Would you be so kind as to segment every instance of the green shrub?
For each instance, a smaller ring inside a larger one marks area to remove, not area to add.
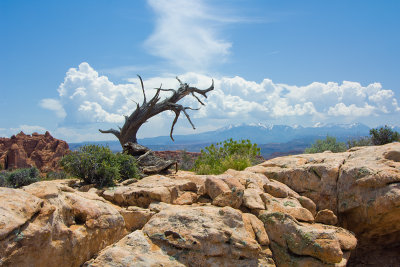
[[[5,171],[0,171],[0,187],[7,187],[8,185],[8,173]]]
[[[118,165],[119,163],[119,171],[121,178],[121,180],[125,180],[134,177],[139,177],[139,172],[137,166],[136,160],[133,156],[123,153],[118,153],[116,154]]]
[[[370,131],[371,139],[373,144],[376,145],[382,145],[396,141],[400,141],[400,136],[398,132],[393,130],[386,125],[383,127],[372,129]]]
[[[347,142],[347,148],[349,149],[353,147],[370,146],[372,145],[372,141],[370,137],[361,137],[357,138],[349,139]]]
[[[195,162],[194,167],[194,171],[199,174],[219,174],[224,172],[229,169],[243,170],[256,162],[257,158],[260,154],[260,148],[257,147],[257,144],[253,144],[248,140],[242,140],[238,142],[231,139],[229,140],[208,146],[205,150],[201,150],[201,154]]]
[[[325,140],[319,139],[310,147],[305,149],[304,153],[310,154],[311,153],[320,153],[328,150],[335,153],[339,152],[343,152],[347,150],[346,144],[342,142],[337,142],[335,137],[327,136]]]
[[[181,153],[180,157],[181,161],[180,159],[179,169],[184,170],[189,170],[193,169],[195,160],[192,158],[186,150],[183,150]]]
[[[15,188],[17,188],[28,185],[32,183],[40,181],[40,174],[38,169],[34,167],[29,168],[19,169],[18,169],[12,172],[8,173],[7,182],[8,186]]]
[[[46,180],[53,180],[60,179],[64,179],[68,178],[68,174],[64,171],[51,171],[46,174]]]
[[[60,163],[64,170],[72,175],[82,179],[85,183],[94,184],[101,187],[114,185],[116,180],[117,181],[123,180],[134,177],[138,177],[138,171],[135,158],[129,155],[120,153],[114,154],[109,148],[96,145],[87,145],[80,147],[78,151],[74,151],[66,155],[61,159]]]

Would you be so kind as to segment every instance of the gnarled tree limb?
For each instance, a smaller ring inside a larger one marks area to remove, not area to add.
[[[141,106],[136,102],[136,109],[129,116],[125,116],[125,124],[117,130],[113,129],[105,130],[98,130],[102,133],[110,133],[115,135],[119,140],[122,146],[126,143],[129,142],[137,143],[137,138],[136,136],[139,129],[147,120],[156,115],[167,110],[171,110],[176,114],[171,126],[170,137],[174,142],[172,134],[173,134],[174,127],[179,117],[181,112],[183,112],[194,130],[195,127],[186,110],[199,110],[189,107],[185,107],[176,103],[186,96],[190,94],[202,105],[205,105],[196,94],[200,95],[207,99],[207,93],[214,89],[214,82],[212,79],[212,85],[207,89],[199,89],[195,87],[190,87],[187,83],[183,83],[177,76],[176,78],[181,86],[177,90],[173,89],[163,89],[161,84],[159,88],[153,88],[157,90],[154,96],[148,101],[147,100],[142,78],[138,75],[141,84],[143,95],[143,103]],[[171,96],[161,101],[160,92],[172,92]]]

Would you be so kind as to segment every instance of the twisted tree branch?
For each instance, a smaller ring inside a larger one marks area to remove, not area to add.
[[[190,87],[187,83],[183,83],[177,76],[176,78],[180,85],[180,86],[177,90],[173,89],[163,89],[161,84],[159,88],[153,88],[157,90],[153,97],[147,102],[143,81],[140,75],[138,75],[140,81],[144,99],[142,105],[139,105],[136,101],[136,109],[129,116],[125,116],[125,122],[123,126],[119,127],[119,131],[114,129],[104,130],[98,130],[103,133],[112,133],[118,138],[122,146],[127,142],[132,142],[137,143],[136,135],[140,127],[152,117],[167,110],[171,110],[176,114],[171,126],[170,137],[174,142],[173,133],[174,127],[182,111],[194,130],[196,128],[186,110],[198,110],[197,108],[185,107],[176,103],[186,96],[190,94],[202,105],[205,105],[196,94],[200,95],[207,98],[207,93],[214,89],[214,80],[212,80],[212,85],[207,89],[202,90],[195,87]],[[160,92],[172,92],[172,95],[161,101]]]

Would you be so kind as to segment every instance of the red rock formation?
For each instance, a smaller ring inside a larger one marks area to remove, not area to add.
[[[22,132],[9,138],[0,138],[0,164],[5,169],[10,169],[25,168],[33,166],[37,167],[42,172],[49,172],[47,171],[58,169],[57,163],[61,158],[64,155],[69,151],[69,146],[65,141],[59,140],[52,137],[48,131],[43,135],[34,132],[32,135],[27,135]]]

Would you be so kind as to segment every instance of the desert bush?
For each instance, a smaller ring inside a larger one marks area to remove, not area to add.
[[[366,137],[361,137],[349,139],[347,142],[347,148],[349,149],[353,147],[370,146],[372,145],[372,141],[370,137],[364,136]]]
[[[325,140],[320,139],[316,140],[314,144],[313,143],[311,147],[305,149],[304,153],[308,154],[313,153],[320,153],[326,151],[330,151],[335,153],[339,152],[343,152],[347,150],[346,144],[343,142],[337,142],[336,138],[335,137],[327,136]]]
[[[0,187],[7,187],[8,185],[8,180],[7,182],[8,177],[8,173],[5,171],[0,171]]]
[[[34,167],[30,167],[32,168],[28,168],[18,169],[7,174],[8,177],[6,178],[7,184],[7,186],[15,188],[17,188],[28,185],[32,183],[40,181],[40,173],[38,169]]]
[[[138,177],[138,171],[135,158],[129,155],[120,153],[115,154],[107,147],[95,145],[87,145],[80,147],[78,151],[74,151],[66,155],[61,159],[60,164],[66,172],[83,180],[85,183],[94,184],[101,187],[114,185],[116,180],[118,181],[134,177]]]
[[[51,171],[46,174],[46,180],[50,180],[65,179],[69,177],[67,173],[64,171]]]
[[[118,165],[119,163],[119,171],[121,178],[121,180],[125,180],[134,177],[138,178],[140,175],[139,176],[139,171],[137,167],[136,159],[132,156],[124,153],[118,153],[116,154]]]
[[[184,150],[181,152],[180,159],[181,157],[179,168],[182,170],[189,170],[193,169],[195,161],[189,154],[186,150]]]
[[[215,145],[213,144],[205,148],[205,150],[201,150],[201,154],[195,162],[194,167],[194,171],[199,174],[219,174],[224,172],[229,169],[243,170],[256,162],[257,158],[260,154],[260,148],[257,147],[257,144],[253,144],[248,140],[235,141],[230,139],[223,142],[218,143]]]
[[[371,139],[373,144],[376,145],[382,145],[396,141],[400,141],[400,134],[396,131],[393,130],[386,125],[384,127],[376,128],[370,130]]]

